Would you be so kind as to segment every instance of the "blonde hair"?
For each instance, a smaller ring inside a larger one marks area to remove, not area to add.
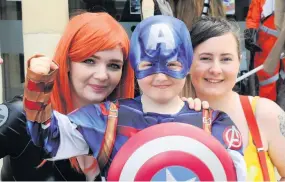
[[[201,17],[204,5],[204,0],[178,0],[177,4],[175,6],[173,1],[174,0],[171,0],[171,5],[174,11],[175,17],[183,21],[187,26],[188,30],[191,30],[193,23],[195,22]],[[223,4],[221,0],[210,0],[209,16],[218,17],[225,17],[225,12]]]

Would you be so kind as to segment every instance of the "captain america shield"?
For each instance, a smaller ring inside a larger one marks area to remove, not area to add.
[[[128,140],[120,149],[113,160],[108,173],[108,181],[236,181],[236,174],[234,165],[232,160],[225,148],[220,143],[217,139],[197,127],[188,124],[180,123],[166,123],[153,126],[145,129],[139,132]]]

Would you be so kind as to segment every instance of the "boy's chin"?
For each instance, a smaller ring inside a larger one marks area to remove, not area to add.
[[[168,102],[174,98],[176,96],[165,94],[161,94],[159,95],[155,96],[157,97],[152,96],[151,99],[155,101],[156,103],[160,104],[164,104]]]

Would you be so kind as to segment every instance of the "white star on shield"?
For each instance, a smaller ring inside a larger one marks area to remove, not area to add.
[[[177,181],[172,174],[167,168],[166,170],[166,182],[177,182]],[[184,182],[195,182],[196,178],[196,177],[193,178],[186,181]]]

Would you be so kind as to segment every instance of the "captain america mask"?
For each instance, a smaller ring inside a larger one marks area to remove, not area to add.
[[[141,79],[145,77],[153,74],[162,73],[177,79],[185,78],[188,73],[189,72],[193,57],[193,50],[189,32],[185,24],[181,21],[173,17],[169,16],[157,15],[148,18],[139,23],[132,34],[131,41],[129,59],[130,57],[131,64],[135,72],[137,79]],[[173,63],[181,65],[181,69],[171,69],[171,63]],[[143,63],[147,63],[148,65],[147,69],[140,69],[140,65]]]

